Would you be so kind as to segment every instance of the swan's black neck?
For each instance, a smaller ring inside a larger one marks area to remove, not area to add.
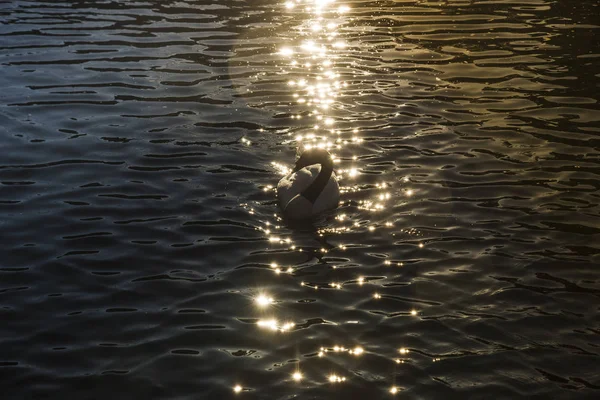
[[[333,163],[330,156],[325,159],[321,163],[320,161],[321,168],[319,173],[316,178],[301,194],[305,198],[314,204],[321,193],[324,189],[331,177],[333,172]]]

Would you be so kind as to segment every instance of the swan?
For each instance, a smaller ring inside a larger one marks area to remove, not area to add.
[[[325,211],[333,209],[338,206],[340,194],[336,176],[333,171],[333,159],[327,150],[314,148],[303,152],[297,161],[292,172],[282,178],[277,185],[277,195],[281,209],[286,217],[293,219],[311,218]]]

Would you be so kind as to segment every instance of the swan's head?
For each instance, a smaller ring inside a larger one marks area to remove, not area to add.
[[[293,172],[296,172],[300,170],[305,167],[316,164],[321,164],[322,166],[326,166],[333,167],[333,161],[331,155],[327,150],[318,148],[314,148],[312,149],[306,150],[302,153],[300,157],[296,162]]]

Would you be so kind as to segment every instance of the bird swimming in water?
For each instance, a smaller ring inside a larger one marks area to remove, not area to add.
[[[311,218],[325,211],[333,209],[338,206],[340,194],[337,179],[333,169],[333,161],[329,151],[322,149],[315,148],[304,151],[296,162],[295,167],[291,172],[280,180],[277,186],[277,194],[280,206],[285,216],[291,219]]]

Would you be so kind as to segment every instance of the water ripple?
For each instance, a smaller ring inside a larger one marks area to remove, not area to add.
[[[93,386],[96,398],[113,397],[115,388],[133,398],[228,398],[232,395],[254,398],[384,398],[395,394],[419,398],[595,398],[600,387],[597,374],[600,340],[598,313],[600,249],[600,131],[597,4],[593,1],[368,1],[250,1],[105,2],[94,0],[59,2],[22,0],[1,3],[0,148],[0,229],[4,253],[0,264],[1,384],[8,399],[87,395]],[[341,207],[312,224],[291,224],[280,217],[273,185],[293,162],[298,146],[327,146],[335,156],[342,193]]]

